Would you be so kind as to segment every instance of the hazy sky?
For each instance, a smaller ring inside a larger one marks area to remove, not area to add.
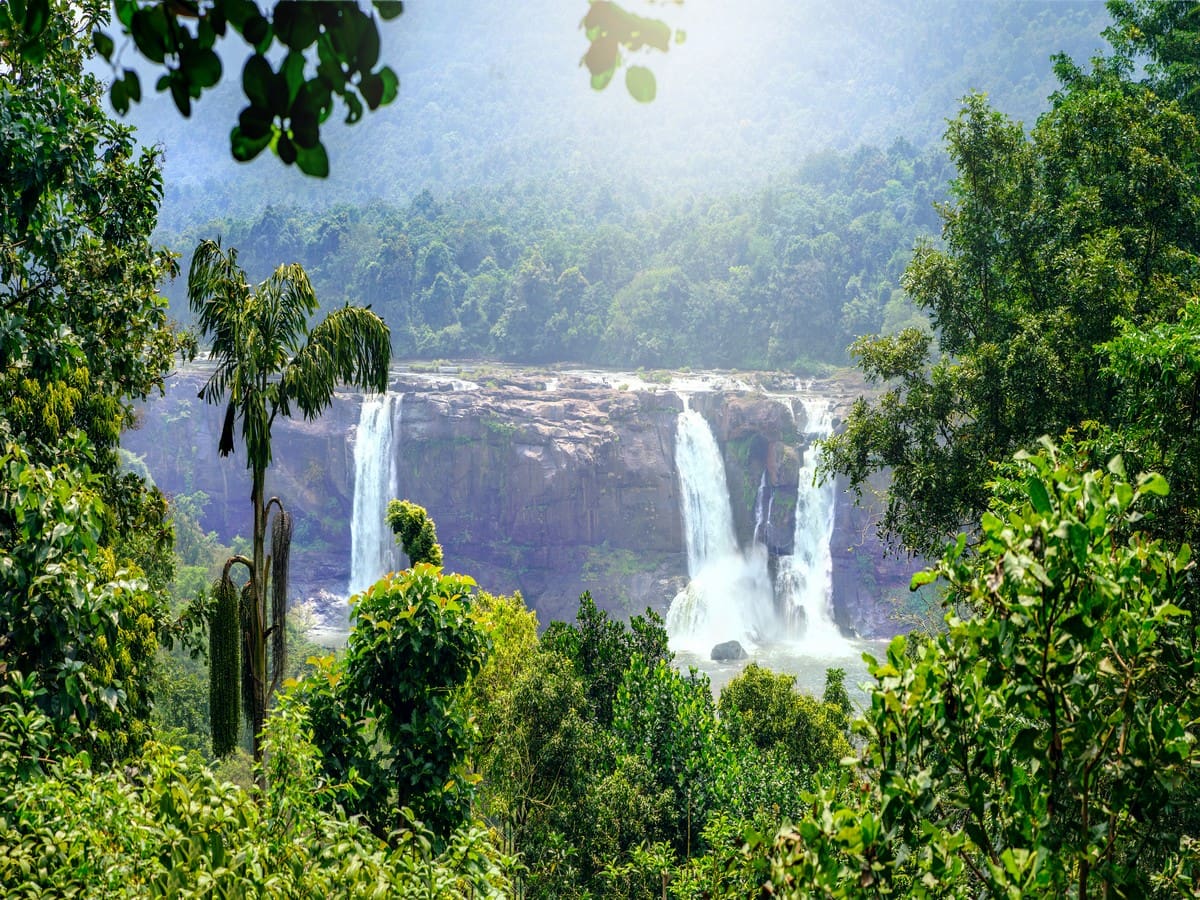
[[[621,72],[604,92],[593,91],[580,61],[588,45],[579,25],[588,8],[585,0],[409,0],[404,15],[385,26],[383,57],[401,76],[399,99],[352,127],[340,126],[340,109],[323,130],[334,174],[321,186],[267,157],[243,166],[229,158],[228,133],[243,102],[238,91],[242,56],[228,51],[224,84],[200,102],[191,121],[182,121],[165,95],[154,95],[131,115],[145,140],[164,145],[169,189],[164,215],[171,222],[221,211],[248,213],[269,202],[404,201],[426,186],[441,194],[480,184],[492,185],[556,176],[601,179],[640,191],[720,190],[728,186],[759,184],[817,150],[889,143],[901,136],[919,145],[938,140],[961,95],[974,88],[988,91],[998,107],[1031,121],[1051,88],[1049,53],[1064,49],[1083,59],[1102,46],[1098,31],[1107,20],[1101,2],[1009,2],[929,0],[691,0],[634,7],[686,31],[686,42],[630,60],[650,66],[658,78],[658,98],[640,105],[625,90]]]

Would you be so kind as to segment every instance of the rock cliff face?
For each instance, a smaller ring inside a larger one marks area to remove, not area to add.
[[[679,395],[660,386],[585,375],[534,376],[492,371],[470,383],[447,377],[394,373],[390,390],[403,393],[395,453],[400,495],[426,507],[436,522],[449,569],[472,574],[483,588],[495,592],[522,591],[543,622],[574,616],[579,593],[590,590],[598,604],[621,616],[650,607],[664,613],[673,595],[686,584],[687,566],[674,456],[675,424],[683,405]],[[317,422],[279,420],[274,427],[274,459],[268,475],[268,491],[281,497],[296,518],[292,592],[299,596],[344,595],[349,577],[354,480],[354,445],[362,396],[343,392]],[[691,402],[708,420],[722,449],[739,539],[745,546],[758,534],[773,555],[791,552],[797,482],[804,442],[804,407],[786,396],[770,397],[759,391],[718,389],[694,393]],[[166,493],[204,491],[210,499],[202,524],[227,542],[248,532],[249,482],[243,454],[220,460],[216,453],[221,411],[196,399],[205,374],[193,368],[175,376],[165,397],[144,406],[140,428],[125,436],[123,447],[140,458]],[[864,513],[848,501],[840,502],[833,541],[835,612],[840,625],[868,636],[896,630],[879,599],[905,587],[912,568],[884,558]],[[759,502],[770,514],[764,523],[755,516]]]

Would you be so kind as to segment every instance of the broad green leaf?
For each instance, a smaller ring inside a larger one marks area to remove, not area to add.
[[[167,40],[165,20],[162,9],[153,8],[139,8],[133,15],[130,25],[130,32],[140,52],[152,62],[163,63],[167,49]]]
[[[359,40],[355,64],[357,69],[365,74],[371,71],[378,61],[380,50],[380,39],[376,23],[370,19],[365,19]]]
[[[123,115],[129,111],[129,101],[126,86],[123,80],[118,79],[113,82],[110,89],[110,100],[115,111],[119,114]]]
[[[273,131],[269,130],[266,134],[254,137],[246,135],[240,126],[235,126],[231,133],[231,151],[235,159],[241,162],[249,161],[257,157],[269,144],[273,135]]]
[[[381,106],[389,104],[396,98],[399,88],[399,79],[395,72],[388,66],[384,66],[378,74],[382,81],[383,85],[383,93],[378,104]]]
[[[287,107],[289,111],[299,95],[305,81],[304,75],[305,59],[302,53],[293,51],[286,56],[280,69],[280,73],[287,88]]]
[[[403,13],[403,2],[400,0],[375,0],[374,5],[380,14],[381,18],[386,21],[391,20],[399,16]]]
[[[1026,483],[1026,487],[1027,493],[1035,510],[1042,514],[1049,514],[1052,508],[1047,490],[1043,482],[1035,476],[1031,476]]]
[[[188,55],[187,64],[192,83],[204,88],[215,86],[220,80],[222,72],[221,60],[213,50],[202,48]]]
[[[188,87],[186,83],[181,77],[177,77],[173,72],[169,82],[170,92],[177,108],[182,115],[186,118],[190,117],[191,107],[191,99]]]
[[[1148,473],[1139,478],[1139,488],[1144,491],[1159,496],[1166,496],[1169,492],[1169,486],[1166,478],[1158,473]]]
[[[1087,557],[1090,533],[1087,527],[1081,523],[1073,522],[1068,525],[1068,537],[1071,548],[1077,562],[1082,563]]]
[[[362,76],[359,85],[359,90],[369,109],[374,110],[379,106],[383,93],[383,84],[380,75],[369,73]]]
[[[329,173],[329,161],[324,146],[318,142],[312,147],[299,147],[296,156],[297,164],[301,171],[308,175],[321,178],[327,177]]]
[[[653,101],[656,95],[656,82],[654,74],[647,68],[639,66],[630,66],[626,72],[626,85],[629,92],[637,101],[645,103]]]
[[[272,132],[272,127],[274,123],[274,119],[268,111],[257,106],[251,106],[242,110],[239,116],[239,126],[241,135],[248,140],[257,141],[263,138],[269,138]]]
[[[48,22],[50,13],[49,0],[28,0],[26,7],[24,21],[24,31],[27,38],[31,38],[39,36],[45,28]]]
[[[1118,509],[1123,511],[1128,508],[1134,497],[1134,490],[1132,486],[1124,482],[1119,482],[1114,486],[1113,493],[1113,497]]]
[[[297,151],[295,146],[292,142],[286,135],[280,134],[276,142],[275,150],[281,161],[286,165],[291,165],[296,162],[297,156]]]
[[[313,44],[318,37],[320,24],[320,13],[319,4],[299,2],[292,0],[281,0],[275,6],[272,21],[273,28],[280,41],[293,51],[301,51]]]
[[[114,42],[105,32],[98,30],[93,32],[92,39],[93,45],[96,50],[105,60],[110,60],[114,49]]]
[[[306,109],[293,116],[289,123],[289,129],[293,140],[299,148],[313,148],[318,144],[320,137],[320,131],[316,116]]]
[[[595,90],[603,90],[611,81],[615,73],[615,67],[605,71],[591,75],[591,87]]]
[[[936,581],[938,577],[937,571],[927,569],[915,573],[910,582],[910,590],[917,590],[919,587],[930,584]]]
[[[269,88],[275,78],[275,74],[266,58],[260,54],[255,54],[248,59],[244,65],[242,82],[244,93],[254,106],[266,109],[270,108],[269,95]]]
[[[140,78],[135,70],[126,68],[124,71],[124,80],[128,96],[134,102],[140,102],[142,97],[140,83]]]
[[[270,22],[260,14],[255,13],[246,20],[242,29],[242,34],[246,41],[260,53],[265,52],[273,34]]]

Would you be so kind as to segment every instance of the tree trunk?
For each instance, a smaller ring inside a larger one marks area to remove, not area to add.
[[[267,612],[266,608],[267,586],[267,567],[265,555],[265,541],[267,510],[264,498],[265,469],[256,466],[253,471],[252,505],[253,509],[253,540],[252,605],[248,631],[246,637],[249,672],[252,682],[250,694],[252,701],[248,714],[253,733],[253,758],[259,769],[259,787],[265,789],[265,775],[260,768],[263,762],[262,733],[266,718],[267,652]]]

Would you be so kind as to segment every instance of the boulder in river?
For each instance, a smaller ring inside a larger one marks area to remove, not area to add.
[[[714,646],[711,652],[711,659],[715,661],[733,661],[746,659],[748,655],[742,645],[736,640],[730,640]]]

